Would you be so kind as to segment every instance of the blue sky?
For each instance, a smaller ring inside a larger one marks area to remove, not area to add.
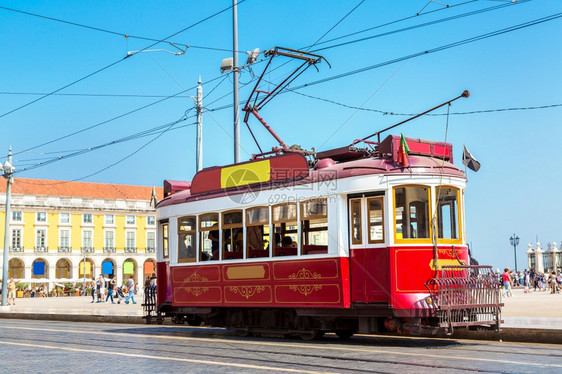
[[[194,88],[200,75],[204,84],[204,167],[233,162],[232,109],[212,110],[231,103],[231,76],[220,76],[221,59],[231,56],[232,15],[229,10],[170,38],[175,43],[192,45],[183,56],[163,52],[139,53],[123,61],[129,51],[143,50],[154,43],[123,34],[161,40],[232,5],[228,0],[206,2],[173,1],[133,3],[126,1],[69,2],[65,1],[0,1],[0,6],[113,32],[107,33],[0,8],[0,148],[6,152],[11,144],[17,170],[78,150],[90,148],[179,120],[187,110],[189,118],[166,132],[110,146],[19,173],[21,177],[152,185],[161,185],[164,179],[190,180],[195,172],[195,128],[192,124]],[[366,1],[339,23],[361,1],[267,1],[247,0],[238,6],[239,51],[276,47],[301,48],[311,45],[333,28],[314,49],[333,65],[319,64],[319,73],[311,68],[293,84],[301,85],[396,59],[401,61],[305,88],[298,92],[343,104],[395,113],[418,113],[458,95],[465,89],[471,90],[471,98],[457,100],[450,109],[453,113],[562,104],[562,18],[406,60],[401,58],[562,12],[562,2],[541,0],[513,3],[506,1],[451,1],[449,9],[425,0],[397,1]],[[560,144],[562,106],[545,109],[498,111],[450,116],[446,141],[453,143],[455,161],[459,166],[464,143],[483,166],[477,174],[470,171],[466,200],[467,235],[478,261],[498,267],[513,266],[513,251],[508,238],[515,232],[521,239],[518,255],[519,269],[526,266],[526,243],[562,241],[560,211],[562,178],[554,165]],[[320,150],[343,145],[400,121],[407,117],[349,108],[287,92],[268,104],[261,113],[286,142]],[[446,116],[426,116],[394,130],[408,137],[445,141]],[[258,150],[246,129],[242,128],[242,161]],[[74,95],[51,95],[18,110],[13,110],[60,88],[114,63],[116,64],[57,93]],[[254,121],[250,122],[264,149],[277,145]],[[293,65],[286,64],[266,77],[274,81],[288,72]],[[399,20],[404,20],[334,41],[325,41]],[[50,144],[39,145],[92,126],[96,127]],[[239,79],[243,85],[252,81],[252,73],[244,71]],[[327,49],[322,48],[366,37],[370,39]],[[239,97],[246,98],[253,84],[242,87]],[[264,62],[254,66],[254,75],[260,75]],[[176,50],[165,43],[149,48]],[[186,89],[182,95],[149,105]],[[412,27],[433,21],[437,22],[423,27]],[[107,94],[142,95],[112,97]]]

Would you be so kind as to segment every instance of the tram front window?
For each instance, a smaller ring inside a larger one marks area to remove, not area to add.
[[[458,210],[458,189],[450,187],[437,187],[436,190],[437,199],[438,229],[438,238],[443,239],[459,239]]]
[[[398,187],[394,188],[395,213],[395,231],[396,239],[430,239],[429,210],[429,188],[420,186],[409,186],[407,187]]]

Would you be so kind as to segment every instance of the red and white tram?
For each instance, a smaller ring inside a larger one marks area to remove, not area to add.
[[[466,177],[452,162],[451,144],[406,138],[410,151],[407,168],[397,162],[400,137],[389,136],[370,154],[364,149],[349,147],[319,153],[312,168],[303,154],[290,153],[229,166],[204,169],[195,175],[191,183],[165,182],[165,199],[158,203],[157,308],[160,315],[173,317],[175,321],[223,326],[243,332],[297,333],[308,339],[329,330],[346,337],[357,331],[366,333],[392,329],[414,333],[435,333],[440,327],[450,330],[455,326],[488,325],[499,328],[499,294],[496,283],[478,268],[470,268],[464,221],[464,196]]]
[[[258,91],[259,79],[245,107],[245,123],[252,113],[281,145],[244,163],[203,169],[189,182],[164,181],[165,198],[158,203],[157,293],[147,292],[145,307],[147,322],[170,316],[176,323],[205,324],[236,329],[239,333],[298,334],[308,340],[330,331],[347,338],[356,332],[367,333],[391,330],[415,334],[434,334],[441,329],[449,333],[457,326],[487,326],[500,329],[500,292],[490,267],[470,266],[464,222],[465,173],[453,165],[452,144],[405,138],[411,154],[404,154],[400,137],[389,136],[381,142],[379,131],[376,143],[363,139],[345,147],[317,153],[288,148],[258,114],[258,110],[305,69],[321,61],[323,57],[300,51],[276,48],[266,52],[266,56],[284,56],[303,61],[297,71],[270,92]],[[436,108],[468,95],[466,90],[462,95]]]

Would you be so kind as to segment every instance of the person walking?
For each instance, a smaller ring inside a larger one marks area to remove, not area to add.
[[[8,284],[7,283],[8,296],[7,294],[8,301],[8,305],[10,305],[10,299],[12,300],[11,305],[15,305],[16,287],[16,283],[13,278],[10,278]]]
[[[108,293],[105,302],[108,303],[110,298],[112,304],[115,304],[113,297],[113,292],[115,287],[116,281],[113,275],[111,275],[108,284],[108,288],[107,286]]]
[[[96,281],[96,287],[97,303],[100,303],[102,299],[102,291],[105,281],[103,277],[104,276],[100,274]]]
[[[128,295],[126,299],[125,298],[125,303],[128,304],[130,299],[131,299],[132,303],[135,304],[136,304],[134,297],[135,283],[133,277],[133,275],[130,275],[130,276],[126,283],[126,287],[128,291]]]
[[[89,283],[89,287],[91,294],[92,299],[91,303],[94,303],[95,301],[96,285],[96,281],[94,277],[93,276],[91,280]]]
[[[504,271],[504,273],[502,275],[502,279],[505,290],[506,297],[510,297],[511,280],[510,277],[509,268],[505,268]]]

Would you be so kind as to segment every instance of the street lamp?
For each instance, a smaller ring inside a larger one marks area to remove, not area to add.
[[[517,274],[517,264],[516,251],[516,247],[519,243],[519,237],[514,234],[510,238],[510,242],[511,244],[514,248],[515,267],[515,271]]]
[[[7,180],[5,214],[5,231],[3,255],[2,287],[1,306],[7,306],[7,287],[9,271],[9,233],[9,226],[11,217],[10,208],[10,202],[11,184],[13,183],[13,179],[12,175],[15,169],[12,165],[12,152],[10,147],[8,159],[2,166],[0,163],[0,170],[3,174],[1,175]]]

